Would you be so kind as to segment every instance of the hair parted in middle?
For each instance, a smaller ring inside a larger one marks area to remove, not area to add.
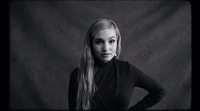
[[[93,100],[92,101],[92,96],[93,96],[96,90],[96,87],[94,79],[94,56],[92,44],[93,39],[96,34],[100,31],[106,29],[112,28],[115,30],[117,39],[117,47],[116,54],[115,58],[118,59],[120,55],[121,51],[121,36],[119,30],[117,26],[112,20],[108,19],[99,19],[93,23],[90,27],[85,37],[85,39],[83,49],[83,53],[79,70],[78,79],[78,89],[76,103],[76,109],[79,110],[90,110],[92,106],[91,105],[91,104],[95,104]]]

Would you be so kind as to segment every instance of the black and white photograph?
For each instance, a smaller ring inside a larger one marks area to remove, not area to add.
[[[132,111],[139,110],[192,110],[192,42],[192,5],[190,1],[173,0],[140,0],[122,1],[118,0],[110,1],[78,1],[52,0],[48,1],[44,0],[38,1],[9,1],[9,110],[128,110]]]

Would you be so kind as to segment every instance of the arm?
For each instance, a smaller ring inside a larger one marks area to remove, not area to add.
[[[130,108],[129,110],[145,110],[151,107],[160,101],[165,95],[165,91],[163,87],[154,80],[148,76],[146,75],[138,69],[135,66],[134,69],[134,73],[136,76],[136,82],[135,86],[142,88],[143,88],[149,92],[148,95],[147,95],[140,101],[135,105]]]
[[[76,102],[77,90],[78,88],[76,75],[78,74],[78,68],[77,68],[75,69],[74,69],[70,76],[70,79],[68,92],[68,96],[69,110],[75,110],[76,106]]]

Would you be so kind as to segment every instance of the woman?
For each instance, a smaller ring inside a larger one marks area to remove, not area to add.
[[[97,110],[107,110],[105,109],[114,110],[145,110],[159,102],[163,97],[165,93],[164,89],[155,81],[151,78],[146,75],[137,68],[126,61],[122,61],[118,60],[121,50],[121,36],[118,28],[116,24],[111,20],[104,19],[100,19],[93,23],[86,34],[83,50],[83,54],[81,60],[81,67],[74,69],[70,77],[69,90],[68,94],[69,104],[69,110],[91,110],[89,109]],[[143,88],[149,92],[144,98],[135,105],[129,108],[129,105],[133,90],[134,87],[138,87]]]

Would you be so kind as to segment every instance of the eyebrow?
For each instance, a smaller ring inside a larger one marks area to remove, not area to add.
[[[97,41],[100,40],[104,40],[100,38],[96,38],[93,40]]]
[[[116,38],[117,37],[113,36],[108,39]]]
[[[101,38],[96,38],[93,40],[104,40]],[[116,38],[115,36],[111,36],[110,38],[109,36],[109,39]]]

